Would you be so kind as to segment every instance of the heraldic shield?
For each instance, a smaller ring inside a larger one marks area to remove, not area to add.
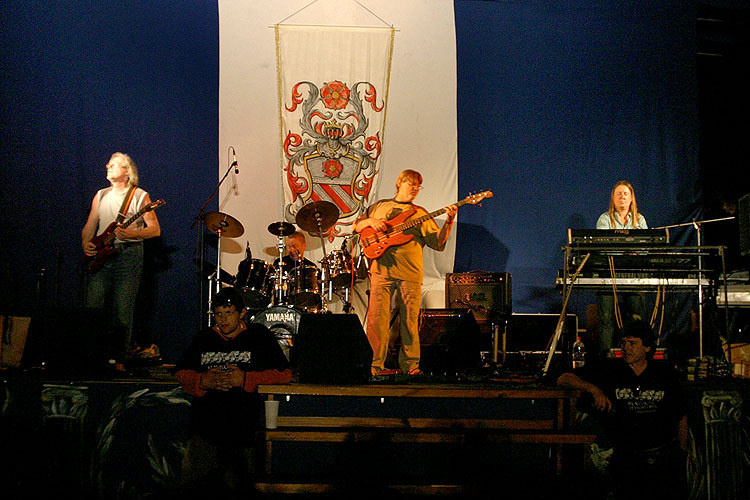
[[[305,171],[308,175],[312,185],[308,195],[305,199],[305,204],[309,201],[327,201],[335,204],[340,212],[340,218],[346,218],[357,213],[360,208],[360,200],[354,195],[354,183],[360,173],[362,160],[353,155],[348,155],[335,158],[316,154],[304,158]]]

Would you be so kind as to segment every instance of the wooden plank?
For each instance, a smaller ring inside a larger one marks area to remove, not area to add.
[[[285,483],[259,482],[255,484],[256,490],[261,493],[294,494],[327,494],[341,492],[341,486],[336,484],[326,483],[317,484],[313,483]],[[457,494],[467,492],[467,487],[460,485],[439,484],[419,485],[405,485],[390,485],[384,488],[389,493],[404,495],[435,494]]]
[[[491,399],[503,398],[512,399],[565,399],[577,396],[578,392],[559,388],[506,388],[445,385],[438,384],[424,385],[373,385],[339,386],[304,384],[289,384],[285,385],[260,385],[257,390],[260,394],[280,396],[293,395],[328,396],[385,397],[444,398],[468,398]]]
[[[357,442],[380,441],[385,440],[390,443],[464,443],[467,439],[467,434],[460,432],[451,433],[443,432],[397,432],[370,430],[299,430],[295,431],[287,430],[267,430],[266,435],[266,440],[271,441],[328,442]],[[564,445],[575,444],[579,445],[592,443],[595,439],[594,434],[536,432],[521,433],[505,432],[495,433],[489,432],[481,434],[481,438],[492,443],[560,444]],[[476,440],[476,434],[470,433],[470,440]]]
[[[453,428],[470,429],[534,429],[539,430],[555,428],[556,423],[552,420],[498,419],[442,419],[408,418],[351,417],[285,417],[279,416],[277,422],[279,428],[295,427],[328,428],[371,427],[376,428],[413,429],[449,429]]]

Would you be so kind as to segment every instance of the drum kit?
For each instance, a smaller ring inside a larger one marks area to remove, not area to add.
[[[314,265],[287,265],[282,257],[286,254],[286,238],[296,231],[295,225],[285,221],[273,222],[266,229],[277,238],[278,260],[273,264],[261,259],[253,258],[248,244],[245,259],[239,263],[236,276],[232,276],[221,268],[221,237],[237,238],[245,232],[239,221],[227,214],[219,212],[208,212],[202,218],[204,225],[218,236],[218,254],[216,268],[204,262],[202,268],[215,271],[210,275],[212,292],[220,289],[222,282],[233,285],[242,292],[247,310],[262,322],[267,323],[266,319],[280,317],[281,312],[293,309],[295,313],[322,313],[328,311],[328,304],[333,298],[334,293],[344,301],[344,311],[349,313],[351,288],[358,277],[355,273],[352,257],[346,249],[346,240],[340,250],[327,252],[324,233],[338,221],[339,210],[332,202],[316,201],[304,205],[297,213],[295,221],[299,228],[320,239],[324,257],[320,262],[320,268]],[[285,332],[291,328],[284,324]]]

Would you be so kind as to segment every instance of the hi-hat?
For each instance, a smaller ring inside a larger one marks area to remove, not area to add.
[[[272,234],[279,236],[287,236],[295,232],[295,228],[293,224],[282,221],[278,221],[270,224],[267,229]]]
[[[209,230],[222,236],[233,238],[241,236],[244,232],[244,228],[238,220],[227,214],[220,212],[207,212],[202,218],[202,220]]]
[[[316,201],[304,205],[298,212],[296,216],[296,222],[298,226],[308,232],[315,233],[329,229],[338,219],[340,213],[335,204],[327,201]]]

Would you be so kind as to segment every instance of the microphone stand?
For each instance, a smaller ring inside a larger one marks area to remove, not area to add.
[[[206,207],[214,198],[218,193],[220,187],[227,177],[234,165],[230,164],[225,173],[216,186],[214,190],[207,200],[205,201],[200,209],[198,214],[192,222],[190,227],[191,231],[195,226],[198,220],[203,218]],[[204,242],[203,231],[201,231],[198,240],[198,246],[200,250],[199,261],[199,275],[203,277],[204,247]],[[211,310],[212,302],[211,290],[209,290],[209,295],[208,302],[209,306],[208,313],[208,322],[207,326],[210,326]],[[219,269],[218,266],[214,278],[209,276],[209,282],[216,279],[217,287],[220,279],[219,276]],[[201,286],[200,295],[200,302],[202,305],[204,301],[203,290]],[[219,252],[220,250],[220,240],[219,242]],[[222,237],[219,233],[219,239]],[[201,322],[198,323],[202,326]]]
[[[699,250],[698,255],[698,316],[699,338],[699,357],[703,358],[704,337],[703,326],[703,265],[702,256],[700,252],[700,248],[702,244],[702,225],[708,223],[735,219],[734,216],[720,218],[700,221],[694,220],[690,222],[671,225],[658,227],[653,229],[668,229],[677,227],[692,226],[696,229],[697,245]],[[722,262],[724,260],[722,251]],[[731,345],[728,350],[731,352]],[[725,274],[723,279],[726,280]]]

